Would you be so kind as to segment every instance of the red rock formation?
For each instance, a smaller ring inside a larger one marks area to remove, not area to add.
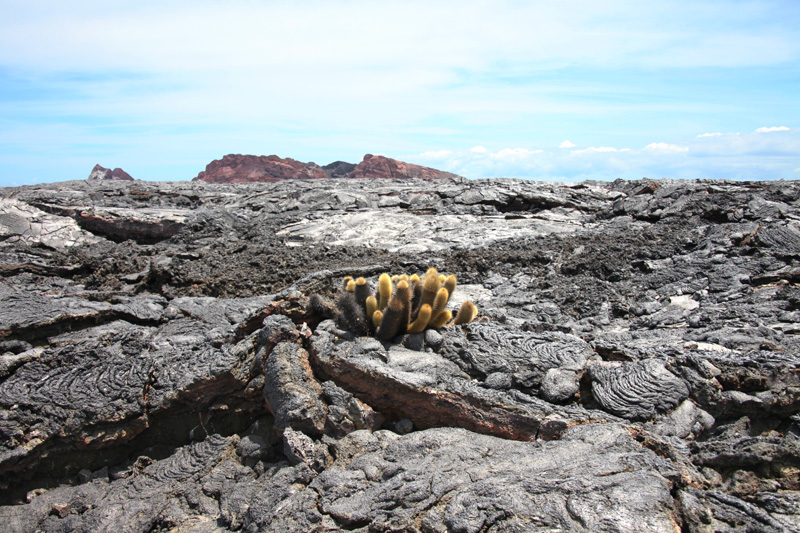
[[[314,163],[305,163],[289,158],[281,158],[275,155],[263,156],[229,154],[218,160],[213,161],[192,181],[201,181],[223,183],[267,182],[281,181],[287,179],[316,179],[329,177],[334,178],[389,178],[402,179],[413,178],[430,179],[453,178],[457,175],[427,167],[411,164],[381,156],[366,154],[363,161],[357,165],[338,161],[324,167],[320,167]]]
[[[312,163],[305,163],[289,158],[281,158],[275,155],[267,156],[261,156],[230,154],[225,156],[220,160],[215,160],[207,165],[205,171],[199,173],[192,181],[201,181],[223,183],[267,182],[281,181],[287,179],[313,179],[326,178],[326,175],[320,167]]]
[[[87,179],[93,180],[98,179],[108,180],[112,179],[117,180],[124,180],[133,181],[134,179],[126,172],[120,168],[116,168],[112,170],[101,166],[97,163]]]
[[[349,175],[350,178],[394,178],[398,179],[411,178],[434,179],[459,177],[457,175],[447,172],[427,167],[411,164],[381,156],[376,156],[368,153]]]

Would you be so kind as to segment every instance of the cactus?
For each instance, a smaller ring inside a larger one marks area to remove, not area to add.
[[[437,317],[445,308],[449,300],[450,294],[446,288],[442,287],[437,292],[433,303],[432,310],[432,317]]]
[[[373,329],[378,330],[381,324],[383,319],[383,315],[382,311],[378,310],[377,310],[373,312],[372,319]]]
[[[401,333],[401,329],[406,316],[404,303],[400,299],[392,298],[384,313],[379,327],[376,333],[376,338],[383,341],[389,341]]]
[[[443,327],[452,319],[452,312],[448,310],[445,310],[429,323],[429,326],[435,329]]]
[[[366,335],[369,331],[366,315],[363,308],[357,301],[354,295],[349,292],[345,292],[337,297],[337,305],[339,312],[337,319],[337,324],[340,328],[352,331],[360,335]]]
[[[408,329],[408,333],[420,333],[426,329],[430,321],[432,314],[432,309],[430,305],[426,304],[421,307],[418,315],[416,319],[409,325]]]
[[[403,308],[403,318],[399,333],[405,333],[409,324],[411,321],[411,289],[406,281],[401,280],[397,285],[395,292],[392,298],[401,301]]]
[[[449,294],[452,295],[456,289],[457,283],[457,279],[455,275],[449,275],[446,279],[443,285],[448,291]]]
[[[380,276],[379,281],[379,304],[378,309],[383,309],[387,307],[392,293],[393,287],[391,277],[385,273]]]
[[[419,306],[427,304],[432,305],[441,284],[437,270],[435,268],[431,267],[426,273],[422,281],[422,295]]]
[[[366,300],[366,315],[371,318],[375,313],[378,309],[378,301],[374,295],[370,295]]]
[[[471,301],[464,302],[454,318],[452,311],[445,309],[457,285],[457,278],[453,275],[440,274],[435,268],[430,268],[424,276],[403,274],[392,276],[387,273],[379,275],[377,291],[372,295],[369,282],[364,278],[353,279],[350,275],[343,280],[343,291],[336,300],[336,304],[326,304],[324,298],[314,295],[310,301],[311,309],[324,311],[325,316],[333,317],[340,328],[352,331],[360,335],[374,334],[379,340],[388,341],[405,333],[419,333],[429,328],[440,328],[449,325],[458,325],[470,323],[477,315],[477,308]]]
[[[458,325],[465,324],[472,322],[477,315],[478,311],[477,307],[470,301],[465,301],[460,307],[455,319],[454,325]]]
[[[370,288],[365,278],[361,277],[356,280],[355,285],[354,293],[357,301],[366,311],[366,301],[370,294]]]

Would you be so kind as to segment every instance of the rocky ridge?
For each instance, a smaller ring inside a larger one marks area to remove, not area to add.
[[[455,174],[450,173],[423,166],[407,163],[393,159],[378,155],[366,154],[363,159],[350,173],[348,177],[353,178],[361,178],[376,179],[381,178],[402,179],[406,178],[429,179],[458,178]]]
[[[800,184],[793,182],[652,181],[558,184],[505,180],[322,179],[253,183],[83,181],[0,189],[0,517],[8,531],[171,530],[202,531],[784,531],[800,529],[800,292]],[[387,343],[343,331],[307,306],[310,294],[333,294],[346,274],[365,277],[374,284],[381,272],[423,272],[430,265],[460,278],[452,304],[471,298],[482,311],[477,322],[404,336]]]
[[[134,179],[126,172],[120,168],[116,168],[112,170],[101,166],[98,163],[92,170],[88,178],[90,180],[122,180],[133,181]]]
[[[411,178],[430,179],[457,178],[454,174],[427,167],[407,163],[382,156],[366,155],[358,165],[339,161],[321,167],[313,163],[305,163],[289,158],[281,158],[275,155],[263,156],[229,154],[218,160],[213,161],[192,181],[202,181],[216,183],[274,182],[289,179],[308,179],[331,178],[407,179]]]
[[[231,154],[225,156],[220,160],[215,160],[208,164],[203,172],[199,173],[192,181],[223,183],[272,182],[290,179],[317,179],[327,177],[324,171],[318,166],[312,163],[303,163],[290,158],[281,158],[275,155],[263,156]]]

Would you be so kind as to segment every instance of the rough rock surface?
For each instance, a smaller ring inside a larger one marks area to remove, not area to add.
[[[800,531],[800,184],[793,182],[652,181],[564,184],[419,176],[352,180],[355,169],[339,163],[318,170],[325,179],[229,184],[198,181],[167,183],[89,180],[0,189],[0,521],[6,531],[698,531]],[[451,307],[469,298],[481,309],[477,322],[380,341],[341,330],[309,303],[310,294],[335,295],[344,275],[364,276],[374,287],[381,272],[424,272],[430,265],[459,278]]]
[[[215,160],[207,165],[205,171],[199,173],[192,181],[201,181],[223,183],[271,182],[289,179],[310,179],[327,177],[323,169],[312,163],[303,163],[290,158],[281,158],[275,155],[263,156],[231,154],[225,156],[220,160]]]
[[[215,160],[207,165],[205,170],[192,180],[216,183],[276,182],[291,179],[344,178],[395,179],[427,179],[458,178],[457,175],[427,167],[412,164],[381,156],[365,155],[362,162],[357,165],[350,163],[339,161],[321,167],[313,163],[305,163],[289,158],[281,158],[275,155],[263,156],[228,154],[220,160]]]
[[[355,164],[342,161],[337,161],[321,167],[329,178],[347,178],[356,166]]]
[[[125,180],[132,181],[135,179],[121,168],[116,168],[112,170],[101,166],[97,163],[87,179],[92,180]]]
[[[393,159],[378,155],[366,154],[361,162],[353,169],[349,175],[350,178],[368,178],[372,179],[381,178],[399,179],[408,178],[429,179],[456,178],[457,176],[453,174],[428,167],[407,163]]]

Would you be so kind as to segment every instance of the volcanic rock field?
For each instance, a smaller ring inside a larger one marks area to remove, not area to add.
[[[795,182],[625,181],[564,184],[448,177],[435,179],[291,179],[269,183],[156,182],[89,180],[0,189],[0,531],[16,532],[416,531],[420,532],[689,531],[799,531],[800,519],[800,184]],[[312,294],[335,299],[345,276],[364,277],[374,290],[382,273],[423,275],[430,266],[459,279],[448,308],[470,299],[480,310],[474,322],[395,337],[387,342],[349,332],[310,304]]]

